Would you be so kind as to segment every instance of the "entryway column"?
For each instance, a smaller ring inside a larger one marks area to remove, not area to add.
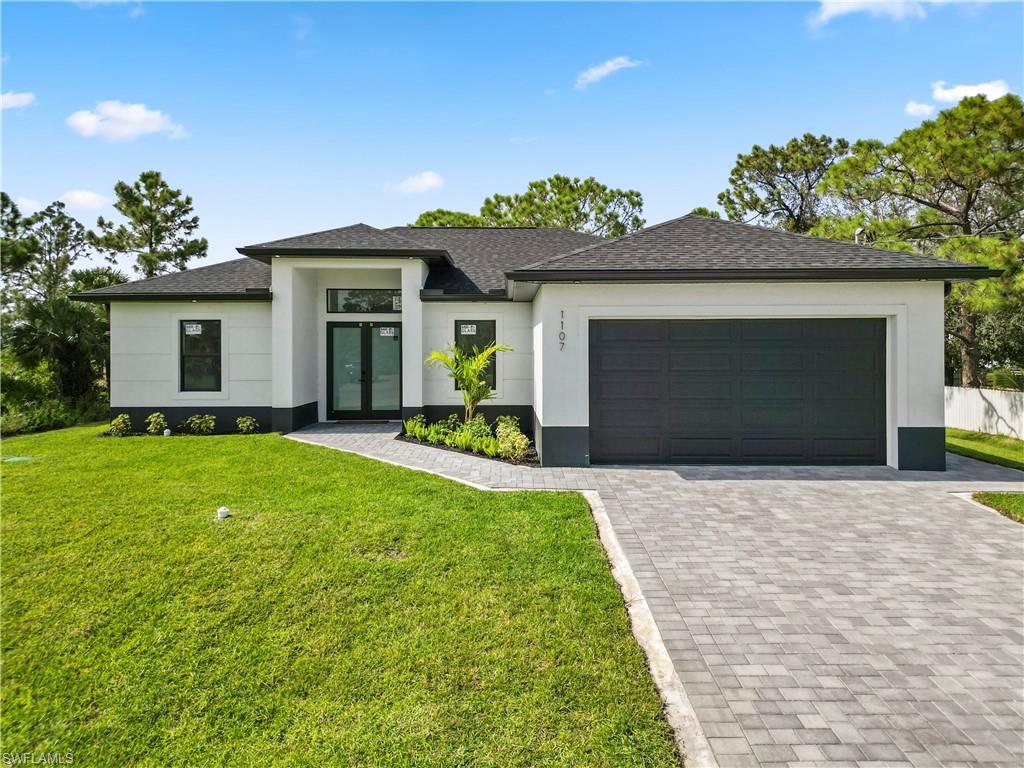
[[[411,411],[423,408],[423,376],[425,352],[423,346],[423,309],[420,293],[428,273],[428,266],[419,258],[410,260],[401,268],[402,310],[402,399],[403,417],[409,415]]]

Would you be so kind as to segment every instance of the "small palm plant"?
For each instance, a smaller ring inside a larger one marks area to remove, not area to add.
[[[493,394],[485,376],[492,359],[497,352],[513,351],[511,347],[493,343],[482,349],[475,347],[468,353],[452,342],[445,351],[433,351],[427,359],[428,364],[438,365],[446,369],[448,373],[462,393],[465,407],[465,420],[469,421],[473,416],[476,408],[482,401],[492,398]]]

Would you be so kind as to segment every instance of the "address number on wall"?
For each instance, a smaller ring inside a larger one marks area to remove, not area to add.
[[[558,336],[560,351],[564,351],[566,344],[566,339],[567,337],[565,329],[565,312],[564,309],[560,311],[560,326]]]

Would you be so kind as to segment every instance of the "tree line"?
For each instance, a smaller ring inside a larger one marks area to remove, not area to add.
[[[1012,94],[993,101],[973,96],[887,142],[870,139],[852,141],[807,133],[780,145],[756,146],[739,156],[717,201],[730,219],[783,230],[986,265],[1001,272],[998,278],[953,285],[946,304],[946,377],[967,386],[1019,384],[1024,350],[1024,104]],[[113,190],[119,223],[100,217],[91,231],[73,218],[60,201],[25,216],[5,193],[0,193],[3,349],[0,357],[3,379],[0,407],[5,432],[56,426],[106,414],[109,349],[108,324],[102,307],[70,300],[71,294],[126,281],[118,266],[126,260],[137,276],[146,278],[186,268],[191,260],[207,255],[207,241],[197,236],[199,224],[191,198],[168,185],[158,171],[146,171],[133,183],[118,182]],[[423,212],[413,226],[561,226],[606,237],[621,236],[643,228],[643,197],[638,190],[611,188],[594,179],[558,175],[528,183],[525,192],[488,196],[477,213],[440,209]],[[80,264],[91,256],[103,256],[110,265],[86,268]],[[718,211],[699,206],[693,213],[719,218]]]
[[[125,282],[128,278],[117,266],[127,258],[136,276],[146,278],[185,268],[190,260],[207,255],[207,240],[193,236],[199,225],[191,198],[166,183],[158,171],[146,171],[133,184],[116,183],[114,207],[124,219],[119,224],[100,217],[91,231],[69,214],[63,202],[56,201],[37,212],[25,215],[8,195],[0,191],[0,270],[4,283],[0,299],[0,325],[4,342],[0,358],[3,380],[0,402],[4,433],[50,428],[106,417],[108,406],[109,352],[108,323],[103,306],[71,300],[72,294]],[[86,267],[86,263],[100,256],[109,265]]]

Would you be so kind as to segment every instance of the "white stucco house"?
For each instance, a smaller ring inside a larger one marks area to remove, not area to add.
[[[461,397],[443,371],[423,364],[430,351],[454,342],[471,347],[495,340],[514,349],[497,355],[486,414],[513,413],[534,437],[544,466],[577,466],[601,463],[698,463],[887,464],[900,469],[943,469],[943,297],[948,283],[994,276],[985,268],[690,215],[611,240],[554,228],[375,228],[360,224],[239,248],[241,259],[79,294],[76,298],[110,305],[111,414],[128,413],[139,429],[150,412],[163,411],[175,425],[192,413],[215,413],[221,431],[232,431],[237,415],[254,415],[264,428],[288,432],[319,421],[398,419],[421,411],[431,420],[461,409]]]

